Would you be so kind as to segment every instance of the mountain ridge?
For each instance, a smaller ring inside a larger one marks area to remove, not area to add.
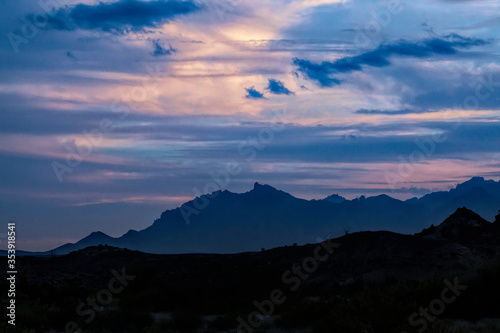
[[[90,332],[121,323],[124,332],[140,320],[146,325],[157,324],[148,317],[172,318],[173,322],[161,322],[161,326],[147,326],[140,331],[157,332],[173,331],[184,332],[232,332],[240,330],[240,318],[248,318],[249,314],[268,313],[272,292],[279,291],[286,299],[286,303],[275,304],[276,312],[265,316],[272,326],[264,326],[262,332],[290,331],[298,327],[306,332],[330,332],[341,327],[347,332],[362,332],[369,327],[371,332],[399,332],[405,329],[408,333],[414,328],[407,319],[422,305],[436,303],[428,300],[445,293],[459,295],[447,310],[458,311],[437,320],[439,332],[450,326],[450,317],[463,327],[464,320],[475,322],[482,318],[497,318],[500,308],[498,304],[500,269],[500,230],[469,209],[460,207],[427,234],[404,235],[388,231],[365,231],[346,234],[337,238],[318,239],[312,244],[284,246],[260,251],[229,254],[152,254],[109,246],[92,246],[64,255],[47,258],[33,257],[19,257],[19,266],[23,268],[23,288],[30,291],[30,297],[23,300],[22,314],[31,329],[38,331],[48,318],[55,318],[50,325],[55,332],[64,330],[65,319],[71,316],[78,301],[88,295],[102,295],[104,286],[110,286],[120,273],[127,288],[124,292],[115,294],[116,300],[112,307],[101,313],[96,326],[81,326]],[[428,237],[441,229],[457,230],[455,234],[442,234],[437,237]],[[470,332],[498,332],[500,321],[494,320],[499,324],[487,330],[470,330]],[[349,326],[345,323],[340,326],[342,318],[354,318]],[[194,330],[192,321],[204,329]],[[195,308],[197,316],[187,316]],[[185,326],[179,326],[178,318],[185,318],[181,323]],[[140,316],[134,315],[134,311],[142,311]],[[471,228],[479,232],[470,233]]]
[[[335,244],[341,245],[336,251],[334,262],[327,265],[326,271],[333,269],[335,273],[333,277],[336,282],[346,281],[350,278],[362,277],[368,281],[372,279],[383,279],[385,275],[380,275],[380,268],[406,279],[419,279],[432,274],[431,267],[440,267],[452,271],[462,272],[471,271],[497,257],[500,253],[500,229],[494,227],[494,223],[486,221],[474,212],[462,206],[437,226],[432,226],[413,235],[406,235],[388,231],[361,231],[353,233],[347,233],[341,237],[329,238],[325,240],[319,239],[312,243],[303,245],[283,246],[265,250],[244,252],[233,254],[192,253],[188,254],[164,254],[156,255],[128,249],[122,249],[111,246],[90,246],[70,253],[68,259],[75,265],[74,257],[87,257],[90,263],[96,255],[109,254],[121,252],[127,253],[131,256],[156,256],[155,258],[231,258],[238,263],[240,257],[253,258],[260,258],[264,261],[275,260],[282,265],[280,257],[295,257],[295,259],[288,258],[290,264],[307,254],[311,253],[314,248],[322,243]],[[418,258],[419,266],[418,274],[413,268],[408,271],[409,258]],[[457,233],[440,233],[453,228]],[[321,280],[324,272],[317,275],[315,279]],[[478,232],[470,233],[471,228],[476,228]],[[460,261],[462,256],[461,264],[457,265],[456,260]],[[465,234],[469,237],[458,237]],[[434,236],[439,233],[439,237]]]
[[[297,198],[290,194],[268,185],[256,183],[250,191],[243,193],[234,193],[227,190],[219,191],[197,197],[174,209],[167,210],[148,227],[140,231],[130,230],[120,237],[115,238],[99,232],[95,232],[76,243],[69,243],[50,251],[56,254],[63,254],[89,246],[105,244],[153,253],[237,253],[293,244],[304,244],[313,242],[320,235],[341,236],[346,230],[357,231],[368,231],[389,230],[394,232],[410,234],[419,232],[433,224],[440,223],[457,209],[466,206],[492,221],[500,205],[500,183],[480,177],[475,177],[450,190],[431,193],[420,198],[402,201],[385,194],[335,202],[328,200],[331,196],[321,200],[308,200]]]

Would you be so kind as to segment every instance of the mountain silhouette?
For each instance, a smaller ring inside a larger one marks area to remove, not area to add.
[[[74,244],[67,244],[53,250],[54,254],[64,254],[90,246],[104,244],[152,253],[232,253],[254,251],[297,243],[302,244],[317,242],[318,237],[324,238],[338,236],[346,232],[387,230],[400,233],[413,234],[433,224],[438,224],[452,214],[459,208],[468,207],[488,220],[493,221],[500,205],[500,183],[479,177],[475,177],[449,191],[435,192],[424,196],[403,201],[385,195],[347,200],[337,195],[330,196],[322,200],[302,200],[268,185],[255,183],[253,189],[245,193],[233,193],[226,190],[198,197],[175,209],[167,210],[149,227],[140,231],[131,230],[122,236],[115,239],[102,233],[94,233]],[[443,236],[448,234],[446,225],[439,229]]]
[[[333,255],[321,270],[315,273],[313,280],[343,283],[354,280],[383,280],[387,275],[400,279],[419,280],[427,278],[434,274],[436,268],[450,273],[462,275],[476,270],[488,262],[497,260],[500,250],[500,230],[471,210],[464,207],[458,209],[441,223],[413,235],[405,235],[387,231],[362,231],[347,234],[337,238],[325,240],[327,244],[340,244]],[[89,269],[102,270],[105,274],[109,272],[102,267],[113,266],[109,262],[117,262],[114,266],[119,267],[128,264],[130,260],[147,261],[153,265],[152,270],[160,270],[167,269],[176,271],[176,275],[168,275],[174,285],[185,283],[177,274],[181,272],[189,276],[198,275],[200,279],[204,279],[206,274],[243,276],[245,271],[249,271],[258,267],[269,267],[270,263],[278,268],[279,273],[291,265],[310,255],[318,244],[312,244],[299,246],[286,246],[274,248],[265,251],[249,252],[228,255],[208,254],[189,254],[157,256],[141,252],[121,249],[111,246],[90,246],[72,253],[53,264],[61,266],[57,269],[46,271],[45,261],[39,262],[39,269],[45,273],[34,275],[33,280],[48,278],[44,274],[64,270],[70,274],[79,274],[78,267],[84,263]],[[219,261],[217,269],[200,271],[200,263]],[[103,233],[94,233],[81,241],[80,245],[92,238],[108,240]],[[107,264],[94,267],[95,260],[102,260],[108,256]],[[167,261],[165,266],[155,264],[162,260]],[[69,277],[59,275],[50,278],[64,279]]]
[[[442,223],[436,227],[432,226],[422,231],[419,235],[431,239],[445,239],[455,241],[464,244],[473,241],[485,241],[495,235],[495,228],[493,224],[485,220],[480,216],[474,212],[464,207],[459,209]]]
[[[322,200],[328,201],[334,203],[341,203],[347,200],[343,197],[337,194],[334,194]]]
[[[263,251],[228,254],[152,254],[109,246],[91,246],[66,255],[50,257],[18,257],[19,266],[23,268],[23,288],[30,292],[20,309],[26,320],[21,323],[35,332],[43,325],[59,332],[74,310],[74,302],[88,295],[102,295],[115,279],[110,280],[110,267],[123,267],[113,273],[129,277],[126,291],[112,296],[117,298],[111,309],[104,307],[96,322],[91,322],[85,331],[117,330],[116,323],[122,323],[119,332],[236,332],[328,332],[337,331],[341,318],[353,318],[343,324],[342,332],[368,332],[359,328],[369,328],[371,332],[399,332],[405,327],[407,332],[417,331],[408,322],[409,315],[431,300],[445,293],[458,295],[449,308],[456,312],[435,321],[440,329],[432,332],[460,332],[444,329],[451,326],[450,318],[462,326],[465,321],[480,322],[486,319],[498,321],[499,306],[500,250],[500,230],[492,224],[465,207],[458,209],[443,222],[414,235],[404,235],[387,231],[369,231],[355,232],[314,244],[277,247]],[[255,330],[235,330],[241,322],[237,320],[257,311],[266,314],[269,325]],[[253,191],[244,195],[221,194],[222,202],[231,198],[236,206],[251,199],[262,205],[262,200]],[[276,312],[268,311],[271,290],[282,292],[287,302],[275,305]],[[295,202],[294,197],[262,185],[257,191],[264,190],[269,197]],[[383,196],[358,200],[364,203],[380,200],[392,202],[390,198]],[[103,233],[94,233],[81,242],[94,239],[108,240]],[[145,314],[173,320],[160,322],[161,326],[146,326],[159,324]],[[498,332],[498,325],[486,330],[473,329],[462,332]],[[131,238],[142,236],[143,232],[129,232]],[[136,330],[138,321],[147,329]],[[316,255],[325,256],[325,260],[315,261]],[[7,270],[5,259],[2,269]]]

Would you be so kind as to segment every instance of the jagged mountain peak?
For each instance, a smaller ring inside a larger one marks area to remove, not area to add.
[[[482,235],[491,232],[491,223],[482,218],[481,216],[465,207],[458,208],[458,209],[443,222],[436,227],[433,225],[420,233],[423,237],[437,239],[442,238],[462,241],[466,241],[472,239],[478,239],[478,235]]]
[[[485,181],[484,177],[478,176],[474,177],[473,177],[468,181],[467,181],[462,184],[473,183],[480,183],[485,182]],[[492,181],[493,183],[493,180],[489,180]]]
[[[252,190],[246,193],[247,194],[254,196],[263,197],[273,196],[290,197],[294,197],[288,193],[285,192],[277,189],[269,185],[265,184],[261,184],[257,182],[255,182]]]
[[[253,191],[280,191],[275,188],[269,185],[265,184],[261,184],[257,182],[255,182],[253,187]]]
[[[442,223],[441,223],[440,227],[444,227],[452,225],[458,225],[465,226],[463,225],[474,226],[482,226],[489,223],[479,215],[471,210],[470,210],[465,207],[461,207],[463,208],[459,208]]]
[[[413,233],[432,224],[436,225],[419,233],[424,236],[457,240],[483,239],[483,235],[496,235],[499,217],[494,225],[481,217],[493,221],[500,204],[500,183],[477,177],[468,181],[463,190],[436,192],[419,199],[403,201],[385,195],[347,200],[336,194],[322,200],[304,200],[268,185],[256,182],[250,191],[243,193],[233,193],[225,190],[199,196],[177,208],[165,211],[151,226],[139,231],[130,231],[121,237],[114,238],[101,233],[93,233],[76,244],[69,244],[57,249],[59,254],[91,245],[105,244],[156,253],[236,253],[296,243],[309,243],[321,235],[341,235],[347,226],[357,230],[387,230],[406,233]],[[342,201],[342,205],[329,203],[327,198]],[[479,215],[466,208],[458,208],[465,206],[471,208]]]
[[[454,191],[460,191],[458,192],[466,191],[477,188],[482,188],[486,190],[490,190],[493,188],[497,188],[500,186],[500,182],[497,182],[493,180],[486,180],[482,177],[474,177],[469,180],[457,185]]]
[[[338,194],[334,194],[329,196],[322,200],[335,203],[341,203],[347,200],[343,197]]]

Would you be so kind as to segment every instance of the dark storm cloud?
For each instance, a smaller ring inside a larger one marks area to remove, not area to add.
[[[150,54],[155,57],[170,55],[177,52],[176,48],[175,50],[169,43],[169,47],[167,49],[159,39],[152,40],[153,46],[154,51]]]
[[[256,90],[254,86],[253,86],[249,88],[246,88],[247,93],[246,98],[249,99],[264,99],[264,97],[263,93],[262,93],[257,90]]]
[[[116,33],[125,33],[129,31],[143,31],[149,28],[156,28],[180,15],[192,13],[201,8],[193,1],[168,0],[164,1],[160,0],[150,1],[128,0],[120,0],[120,1],[109,3],[100,2],[95,5],[79,4],[73,7],[68,7],[58,10],[51,19],[48,26],[53,29],[60,30],[74,30],[78,29],[89,30],[99,30]]]
[[[476,46],[487,45],[487,41],[480,39],[464,37],[456,34],[451,34],[440,38],[435,38],[418,41],[413,41],[401,40],[388,44],[383,44],[371,51],[352,57],[345,57],[332,62],[325,61],[319,64],[314,63],[309,60],[295,58],[293,62],[299,72],[303,74],[306,78],[316,82],[323,87],[331,87],[343,83],[340,79],[330,76],[336,74],[349,73],[355,71],[363,71],[363,66],[378,67],[385,67],[391,65],[390,58],[394,56],[421,58],[430,58],[434,56],[445,56],[454,55],[458,53],[460,49]]]
[[[295,94],[284,86],[283,82],[273,79],[269,79],[269,83],[267,88],[265,89],[276,95],[292,95]]]

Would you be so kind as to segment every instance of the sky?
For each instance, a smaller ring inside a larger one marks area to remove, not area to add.
[[[18,246],[26,250],[48,250],[99,230],[113,236],[148,227],[163,212],[202,194],[223,188],[237,193],[251,190],[255,182],[268,184],[302,198],[319,199],[337,193],[348,198],[385,193],[402,200],[450,188],[474,176],[500,180],[500,65],[499,60],[500,2],[493,0],[368,1],[364,0],[189,0],[35,1],[19,0],[0,3],[0,166],[0,220],[17,222]]]

